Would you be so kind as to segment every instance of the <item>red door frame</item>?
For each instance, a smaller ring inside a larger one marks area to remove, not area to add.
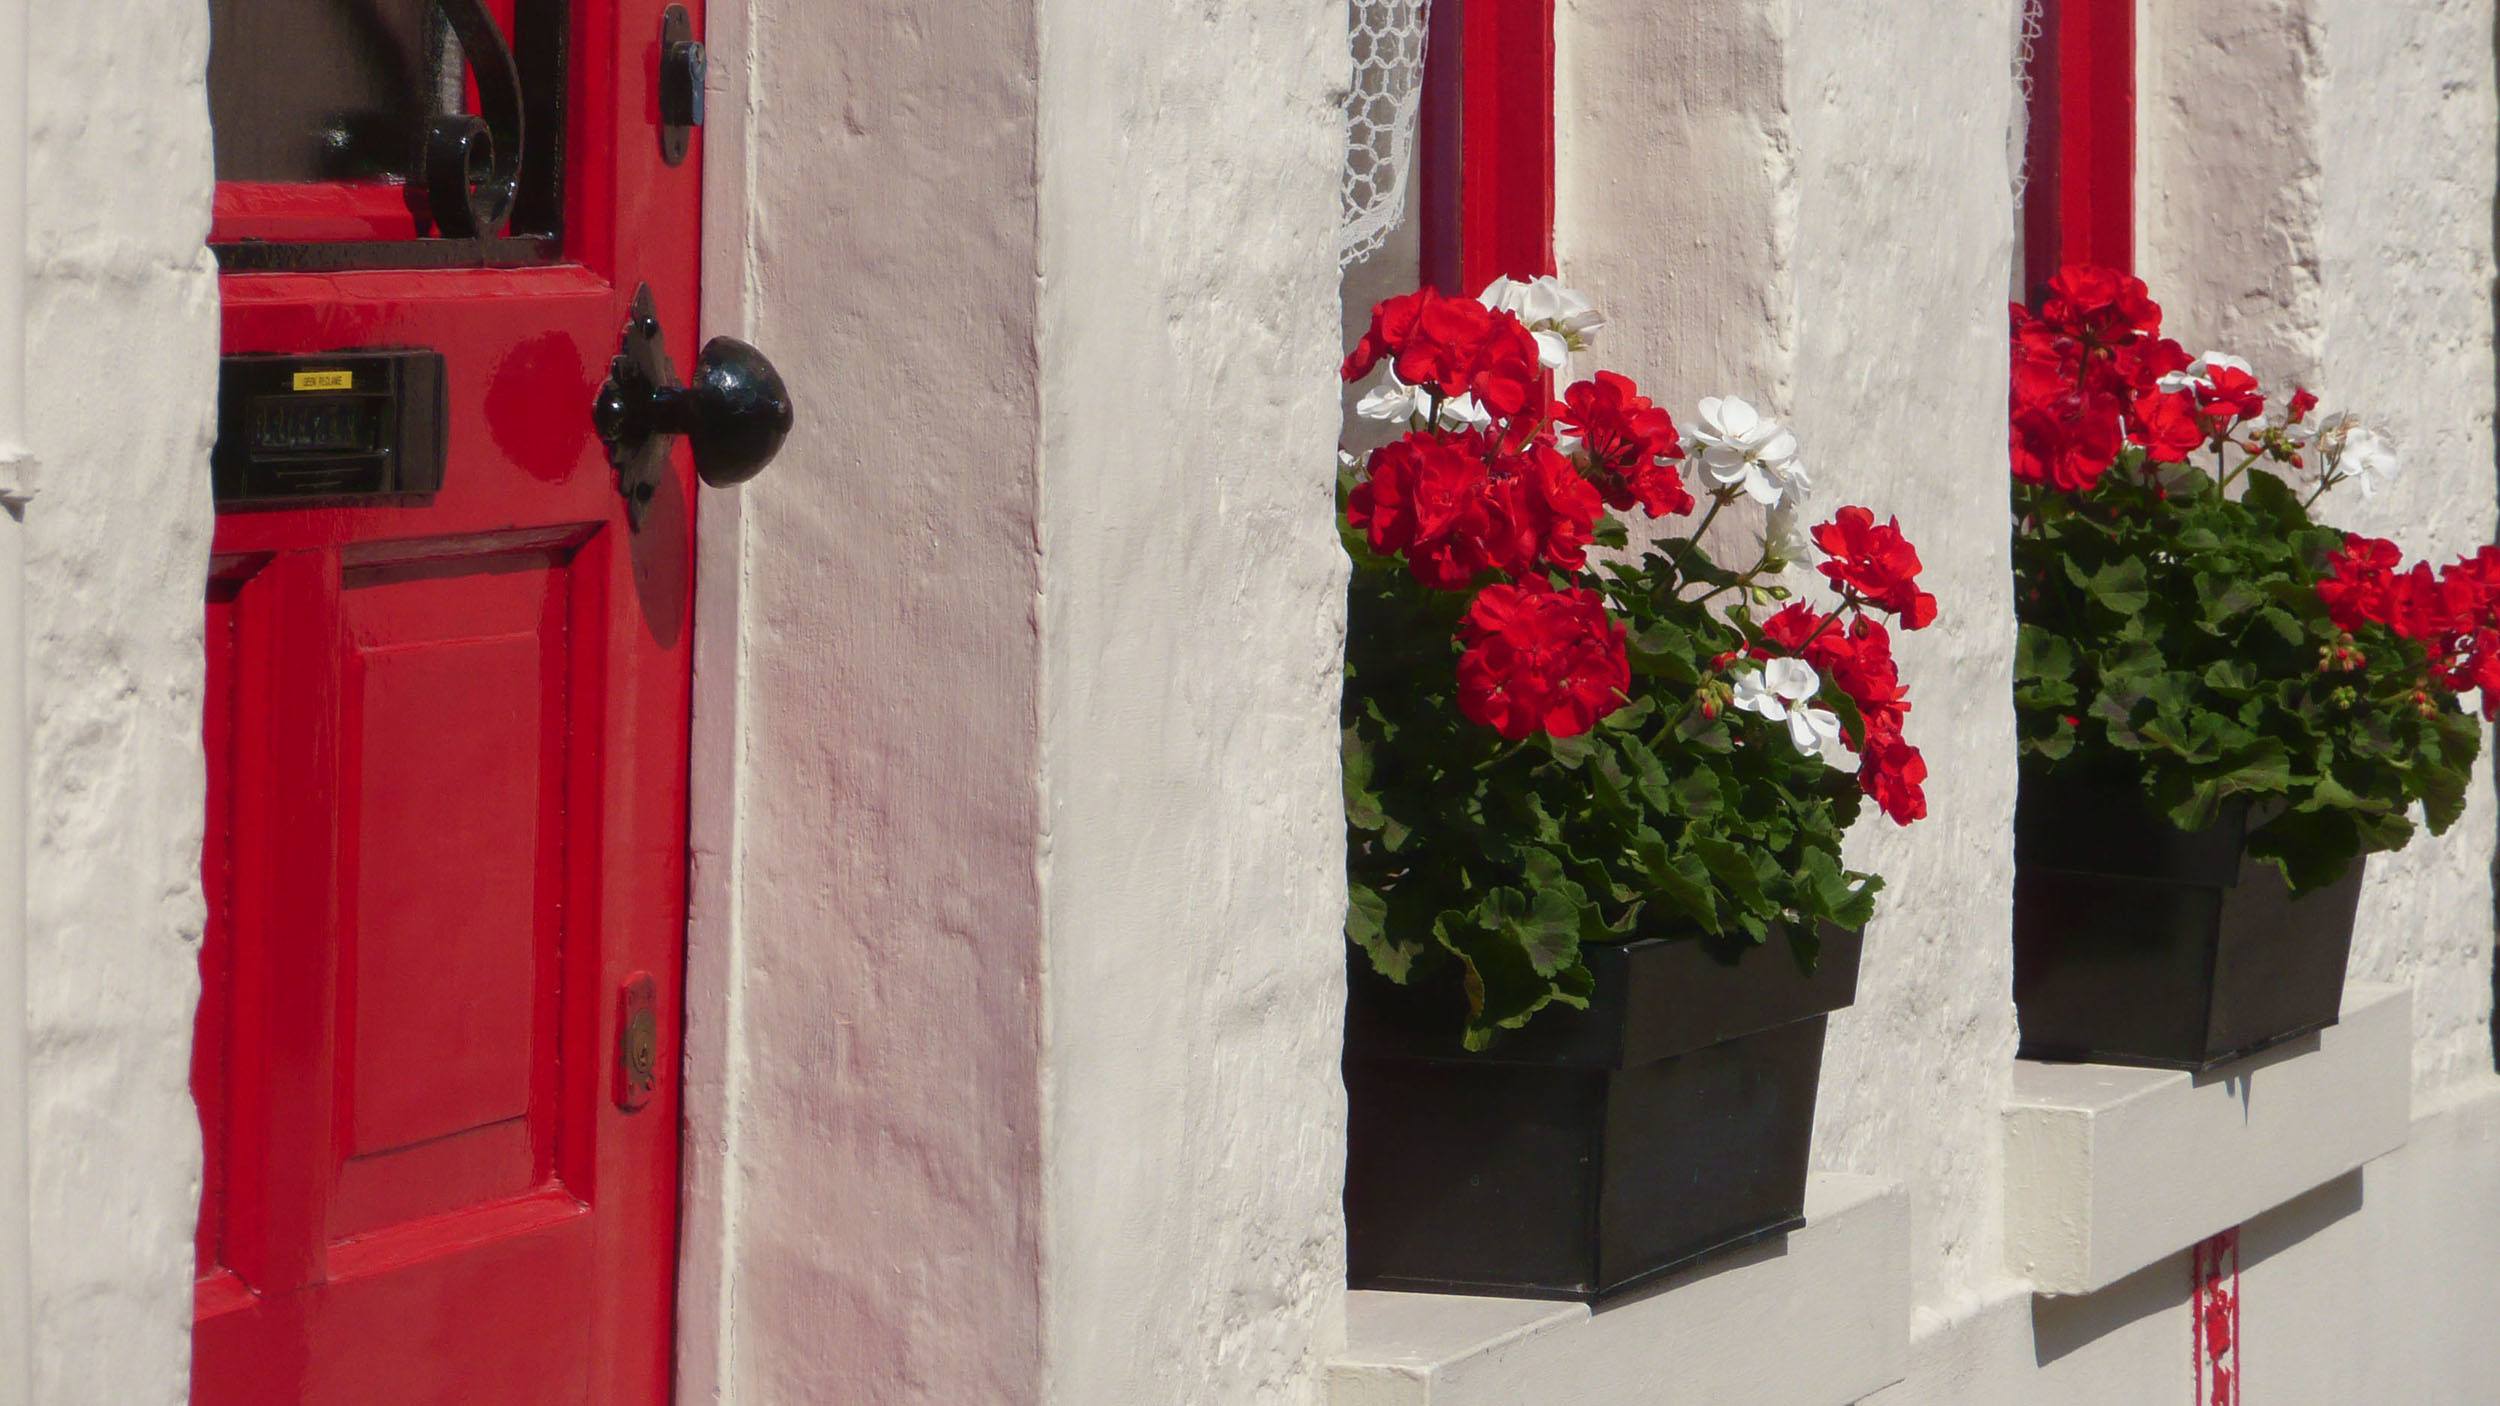
[[[2136,79],[2136,0],[2042,0],[2041,32],[2031,62],[2032,86],[2026,156],[2029,174],[2023,209],[2024,289],[2036,290],[2066,264],[2090,263],[2131,271],[2134,267]]]
[[[1554,0],[1441,0],[1433,9],[1420,123],[1419,212],[1422,280],[1446,292],[1473,295],[1498,276],[1528,277],[1556,272],[1554,248],[1556,150]]]

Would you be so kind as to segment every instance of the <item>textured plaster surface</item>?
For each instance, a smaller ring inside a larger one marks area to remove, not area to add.
[[[2141,6],[2138,112],[2138,268],[2165,309],[2165,330],[2195,354],[2212,346],[2250,359],[2266,380],[2315,377],[2320,347],[2319,226],[2323,190],[2317,152],[2325,114],[2318,105],[2320,35],[2314,25],[2315,0],[2252,0],[2234,5]]]
[[[1999,1272],[2002,1189],[2000,1126],[2016,1034],[2010,991],[2010,824],[2015,782],[2010,690],[2012,630],[2008,584],[2004,291],[2014,235],[2003,148],[2014,105],[2012,66],[2012,0],[1865,10],[1799,3],[1788,84],[1798,150],[1796,424],[1815,469],[1817,516],[1847,502],[1899,519],[1921,550],[1940,620],[1919,635],[1895,631],[1895,651],[1915,703],[1907,733],[1930,754],[1929,820],[1902,830],[1872,812],[1853,835],[1853,861],[1888,880],[1869,938],[1857,1006],[1834,1017],[1817,1120],[1817,1160],[1912,1185],[1919,1307],[1927,1314],[1966,1301]],[[1905,92],[1864,76],[1913,71],[1932,80]]]
[[[22,0],[0,0],[0,1406],[28,1406],[32,1388],[28,1191],[29,1131],[26,1115],[25,778],[24,531],[18,517],[28,465],[23,447],[24,222],[25,15]]]
[[[1559,249],[1565,277],[1598,298],[1613,318],[1600,360],[1633,375],[1683,415],[1700,395],[1735,392],[1794,420],[1816,483],[1815,520],[1845,502],[1903,518],[1942,606],[1938,625],[1895,643],[1916,702],[1909,734],[1931,754],[1930,820],[1904,832],[1872,817],[1854,839],[1854,861],[1887,875],[1854,1008],[1833,1017],[1816,1130],[1817,1164],[1903,1180],[1913,1188],[1918,1301],[1931,1311],[1979,1291],[1999,1264],[1999,1125],[2014,1042],[2007,940],[2013,790],[2004,467],[2004,292],[2013,228],[2004,149],[2013,106],[2010,2],[1862,10],[1761,0],[1717,7],[1657,6],[1626,0],[1566,0],[1560,17],[1563,64]],[[1936,76],[1935,83],[1865,82],[1868,73]],[[1749,520],[1722,547],[1751,551]],[[1960,54],[1950,82],[1931,56]]]
[[[2500,1375],[2500,1339],[2488,1330],[2500,1307],[2500,1283],[2489,1273],[2500,1243],[2500,1083],[2486,1076],[2453,1084],[2435,1101],[2419,1107],[2404,1147],[2251,1219],[2240,1231],[2241,1364],[2244,1400],[2302,1406],[2386,1401],[2481,1402]],[[1918,1338],[1905,1382],[1869,1399],[1868,1406],[2080,1406],[2193,1400],[2190,1262],[2181,1252],[2093,1293],[2049,1299],[2015,1289],[1980,1300]]]
[[[1274,0],[1195,13],[1050,0],[848,10],[758,0],[723,42],[706,267],[711,320],[771,348],[813,424],[737,505],[706,509],[704,626],[739,643],[699,645],[693,980],[684,1391],[746,1402],[1306,1401],[1341,1317],[1342,828],[1334,746],[1343,570],[1330,521],[1334,256],[1345,10],[1329,0]]]
[[[44,43],[29,85],[26,344],[42,351],[29,359],[25,435],[35,459],[24,523],[31,804],[26,881],[35,1399],[43,1403],[176,1403],[185,1399],[200,1139],[187,1085],[201,910],[201,603],[210,523],[207,472],[217,337],[214,271],[204,248],[212,177],[205,93],[206,9],[110,1],[44,12]]]
[[[1337,345],[1335,236],[1347,38],[1342,0],[1175,6],[1141,0],[1048,0],[1041,7],[1042,600],[1047,1024],[1044,1265],[1047,1398],[1055,1403],[1315,1401],[1318,1367],[1341,1333],[1343,1098],[1337,1070],[1343,1002],[1343,831],[1336,741],[1345,565],[1332,528]]]
[[[779,460],[706,535],[704,628],[737,630],[734,663],[706,644],[692,991],[688,1283],[708,1323],[690,1330],[686,1394],[745,1403],[1032,1402],[1040,1376],[1041,887],[1038,868],[1039,622],[1034,13],[1028,0],[843,5],[755,0],[732,73],[731,116],[748,147],[725,144],[714,186],[748,184],[747,201],[709,210],[711,306],[742,289],[747,335],[774,355],[806,420]],[[734,794],[722,798],[724,747],[735,757]],[[721,739],[724,705],[743,731]]]

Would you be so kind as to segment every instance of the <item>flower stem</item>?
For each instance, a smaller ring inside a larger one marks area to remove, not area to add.
[[[1751,585],[1770,563],[1771,555],[1767,544],[1754,565],[1739,575],[1735,580],[1714,588],[1691,600],[1688,605],[1699,606],[1729,591],[1742,589]]]
[[[1796,648],[1793,654],[1802,659],[1812,643],[1841,619],[1843,615],[1860,603],[1860,598],[1854,590],[1844,588],[1842,603],[1809,634]]]

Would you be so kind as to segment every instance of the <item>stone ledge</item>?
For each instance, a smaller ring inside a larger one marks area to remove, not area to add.
[[[2349,984],[2338,1026],[2202,1074],[2085,1064],[2017,1062],[2006,1120],[2006,1244],[2009,1268],[2044,1294],[2086,1294],[2307,1192],[2405,1143],[2409,1126],[2411,1069],[2410,992],[2398,987]]]
[[[1817,1173],[1808,1184],[1805,1225],[1780,1244],[1761,1245],[1706,1263],[1593,1315],[1586,1305],[1491,1298],[1359,1291],[1348,1294],[1348,1347],[1329,1365],[1328,1406],[1576,1406],[1773,1403],[1783,1406],[1843,1406],[1902,1379],[1911,1305],[1908,1198],[1899,1188],[1864,1177]]]

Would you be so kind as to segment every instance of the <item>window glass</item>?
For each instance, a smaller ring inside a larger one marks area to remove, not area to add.
[[[367,180],[408,175],[419,151],[426,120],[459,94],[456,55],[434,0],[210,0],[212,46],[209,75],[217,177],[222,180],[290,183]]]

